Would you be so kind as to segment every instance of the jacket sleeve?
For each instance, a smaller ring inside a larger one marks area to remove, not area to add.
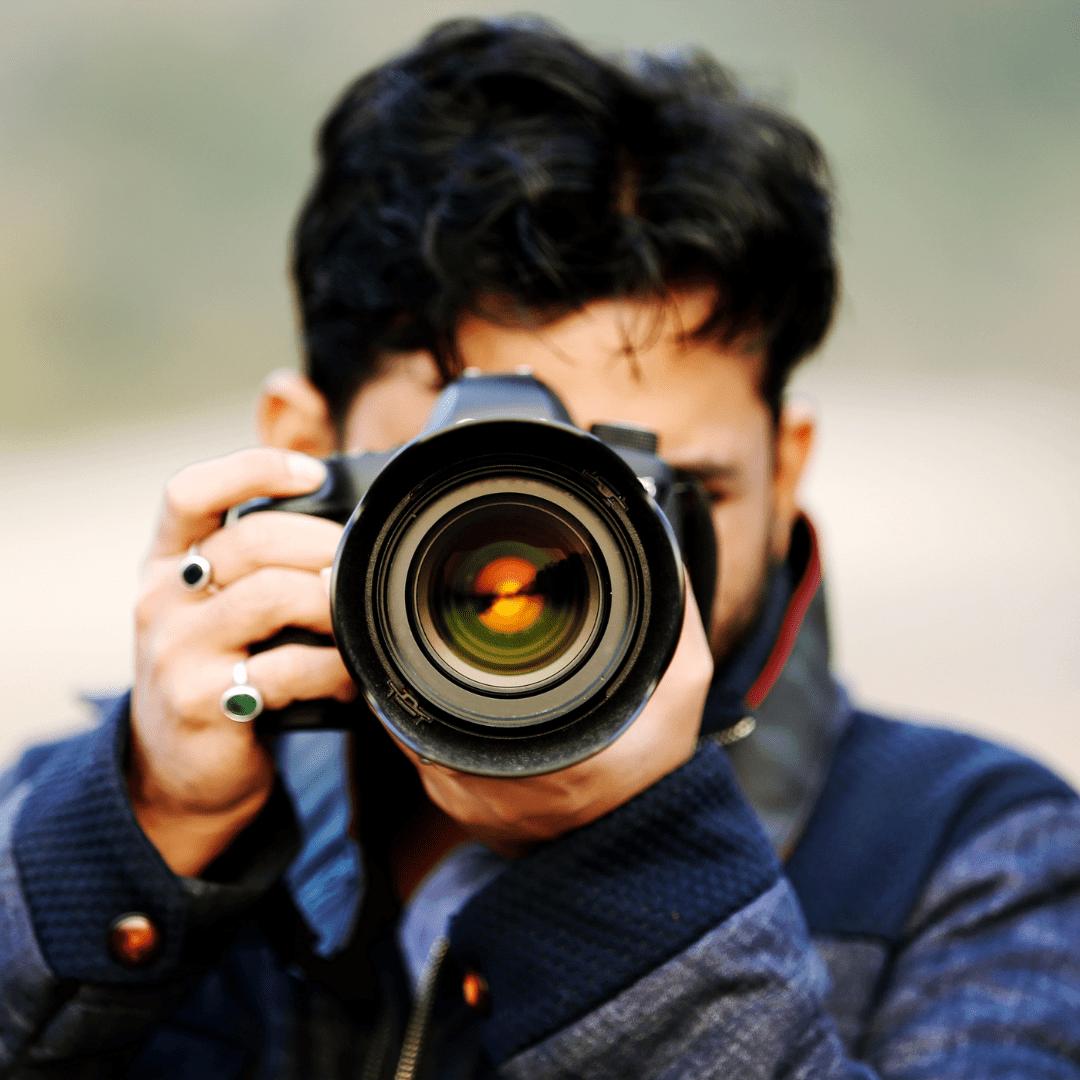
[[[1080,1056],[1079,879],[1075,802],[1044,804],[1038,827],[1013,815],[969,842],[936,871],[912,924],[910,936],[882,977],[886,989],[855,1046],[845,1044],[829,1011],[830,974],[807,929],[798,901],[737,788],[723,751],[706,744],[688,764],[612,814],[515,864],[468,903],[451,926],[451,952],[462,969],[479,971],[490,987],[490,1013],[480,1026],[485,1049],[503,1076],[517,1080],[573,1078],[833,1077],[1075,1077]],[[1021,867],[1013,828],[1029,828]]]
[[[52,746],[31,751],[0,785],[0,948],[0,1076],[16,1078],[62,1074],[66,1077],[114,1075],[137,1049],[142,1034],[177,1003],[220,952],[241,917],[283,873],[297,846],[297,830],[287,795],[278,787],[262,814],[212,870],[209,880],[184,879],[172,873],[140,829],[129,804],[122,766],[128,735],[128,701],[119,699],[98,728]],[[110,950],[110,927],[118,917],[131,913],[147,914],[157,934],[158,947],[138,966],[124,966]]]
[[[861,1038],[861,1054],[884,1074],[928,1078],[966,1076],[1073,1078],[1080,1075],[1080,804],[1059,798],[1033,801],[995,820],[953,853],[937,868],[907,924],[905,945],[898,951]]]

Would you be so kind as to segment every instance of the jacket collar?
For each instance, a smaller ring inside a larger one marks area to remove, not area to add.
[[[757,813],[775,849],[785,859],[796,845],[823,787],[840,735],[851,713],[846,695],[831,675],[826,603],[816,534],[809,520],[803,515],[795,523],[788,560],[772,573],[757,622],[735,653],[718,668],[705,706],[702,734],[727,747],[741,788]]]

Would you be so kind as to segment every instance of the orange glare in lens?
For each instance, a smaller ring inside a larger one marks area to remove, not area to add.
[[[514,556],[503,556],[493,560],[482,569],[475,579],[474,589],[477,594],[493,594],[498,597],[479,617],[482,623],[491,630],[504,633],[514,633],[528,629],[536,622],[544,608],[543,597],[531,595],[521,595],[520,591],[532,583],[537,575],[536,567],[526,559]]]

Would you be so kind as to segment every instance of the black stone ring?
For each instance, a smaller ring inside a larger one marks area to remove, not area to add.
[[[234,666],[233,673],[234,685],[226,690],[221,697],[221,710],[226,717],[237,722],[248,722],[254,720],[264,710],[264,704],[259,690],[248,683],[246,665],[241,661]]]
[[[192,545],[180,567],[180,579],[184,587],[190,591],[199,591],[204,589],[211,583],[212,573],[211,565],[207,559],[199,553],[198,545]]]

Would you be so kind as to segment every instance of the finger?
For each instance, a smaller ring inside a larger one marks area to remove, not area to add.
[[[343,530],[341,525],[325,519],[302,514],[261,512],[244,516],[234,526],[216,531],[200,544],[200,552],[211,564],[213,582],[223,587],[263,567],[274,566],[293,568],[317,573],[333,563]]]
[[[653,693],[636,719],[617,740],[593,759],[596,764],[620,776],[620,781],[637,791],[688,759],[697,743],[705,701],[713,674],[713,661],[706,635],[691,592],[687,586],[686,605],[680,639],[672,659]]]
[[[228,656],[217,655],[207,663],[188,668],[181,673],[175,670],[161,674],[157,680],[157,688],[168,702],[171,710],[189,728],[203,729],[217,727],[243,741],[250,738],[250,728],[243,724],[233,728],[221,710],[221,696],[233,686],[234,668],[237,660],[245,662],[248,682],[259,690],[267,708],[280,709],[294,701],[328,697],[343,701],[353,700],[357,692],[338,651],[334,648],[292,644],[281,646],[250,657],[241,649]]]
[[[301,627],[325,634],[332,633],[330,610],[325,590],[318,573],[279,567],[264,567],[235,581],[197,606],[186,632],[198,640],[223,651],[241,649],[253,642],[262,641],[287,626]]]
[[[714,663],[707,636],[688,574],[684,567],[685,602],[683,620],[676,651],[662,680],[667,678],[674,666],[675,670],[669,682],[676,682],[680,675],[692,674],[695,681],[699,681],[703,675],[707,682],[712,676]]]
[[[337,650],[333,648],[290,644],[271,649],[256,655],[246,661],[248,681],[259,689],[267,709],[281,709],[293,701],[332,698],[342,701],[353,700],[357,691]]]
[[[166,486],[164,506],[152,554],[158,556],[177,555],[219,527],[222,514],[232,506],[257,496],[285,497],[310,492],[317,489],[326,478],[326,467],[323,462],[303,454],[271,448],[256,448],[241,451],[225,457],[189,466],[174,476]]]

